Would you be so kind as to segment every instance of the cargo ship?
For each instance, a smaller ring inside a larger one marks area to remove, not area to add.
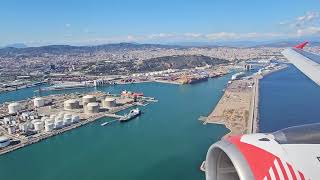
[[[141,115],[141,111],[137,108],[136,109],[132,109],[129,113],[124,115],[124,117],[120,118],[119,121],[121,122],[125,122],[130,120],[140,115]]]

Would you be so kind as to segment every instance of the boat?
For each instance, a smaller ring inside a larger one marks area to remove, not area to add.
[[[111,120],[113,121],[108,121],[101,124],[101,126],[105,126],[112,123],[118,121],[116,120]]]
[[[140,115],[141,115],[141,111],[137,108],[136,109],[132,109],[129,113],[124,115],[124,117],[120,118],[119,121],[121,122],[125,122],[130,120]]]
[[[105,125],[109,124],[109,122],[105,122],[100,125],[102,126],[107,126]]]

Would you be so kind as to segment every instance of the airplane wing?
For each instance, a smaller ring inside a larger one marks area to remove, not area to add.
[[[226,137],[215,143],[208,150],[205,163],[206,180],[296,180],[308,180],[320,178],[320,123],[311,124],[287,128],[276,132],[267,134],[263,133],[249,134]],[[320,56],[304,51],[303,48],[307,43],[307,41],[292,48],[288,48],[281,53],[300,70],[316,83],[320,86]]]
[[[309,42],[305,42],[292,48],[285,49],[282,53],[287,59],[301,71],[312,80],[317,84],[320,85],[320,56],[303,50],[304,46]]]

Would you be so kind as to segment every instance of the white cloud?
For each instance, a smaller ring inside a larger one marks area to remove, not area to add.
[[[203,37],[203,34],[199,33],[184,33],[183,36],[193,38],[199,38]]]
[[[320,27],[315,27],[311,26],[311,27],[302,28],[297,30],[297,35],[300,36],[309,36],[316,35],[320,35]]]
[[[320,13],[315,11],[308,11],[310,12],[306,12],[305,15],[297,17],[296,20],[296,22],[301,24],[308,23],[313,22],[311,21],[318,20],[320,17]]]
[[[90,37],[88,36],[78,37],[74,37],[71,31],[71,24],[65,24],[66,32],[63,38],[60,42],[75,44],[101,44],[106,43],[129,42],[151,43],[164,42],[190,42],[213,41],[226,41],[249,40],[271,40],[285,38],[294,38],[306,36],[320,36],[320,12],[310,11],[301,16],[292,19],[291,21],[285,20],[279,23],[277,23],[286,29],[278,32],[214,32],[210,33],[188,32],[183,33],[169,32],[163,32],[150,34],[138,35],[132,35],[132,34],[120,36],[99,36],[95,33],[90,32],[88,28],[84,28],[83,32],[87,34],[90,33]]]
[[[68,33],[63,36],[63,39],[51,41],[50,44],[62,44],[85,45],[102,44],[124,42],[128,42],[151,43],[158,43],[181,42],[201,42],[218,41],[222,41],[253,40],[263,40],[274,39],[285,36],[285,34],[273,33],[264,33],[252,32],[246,33],[226,32],[206,33],[208,34],[199,33],[195,33],[190,32],[186,33],[158,33],[147,35],[133,35],[119,36],[91,37],[85,36],[87,37],[79,37],[81,38],[74,37],[72,33]]]
[[[302,26],[308,26],[313,25],[319,23],[320,19],[320,13],[316,11],[307,11],[309,12],[305,12],[305,14],[301,16],[295,18],[291,20],[287,21],[280,22],[279,25],[286,26],[293,28],[298,28]]]
[[[288,36],[293,37],[311,36],[315,36],[320,35],[320,12],[316,11],[309,11],[304,14],[304,15],[297,17],[290,21],[287,21],[279,23],[281,25],[286,28],[288,32]]]

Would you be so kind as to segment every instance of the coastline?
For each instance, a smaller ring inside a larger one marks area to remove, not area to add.
[[[271,70],[266,71],[260,74],[255,75],[251,80],[237,80],[229,84],[220,100],[208,117],[199,119],[200,120],[204,121],[203,124],[209,123],[223,125],[231,131],[224,136],[235,135],[247,133],[257,133],[259,130],[259,84],[260,80],[269,75],[273,73],[284,69],[289,67],[285,64],[278,66]],[[244,87],[249,84],[253,85],[247,87],[252,87],[250,91]],[[237,86],[238,89],[235,92],[232,86]],[[228,108],[231,106],[235,107],[232,109]],[[230,112],[232,113],[232,115],[226,114]]]

